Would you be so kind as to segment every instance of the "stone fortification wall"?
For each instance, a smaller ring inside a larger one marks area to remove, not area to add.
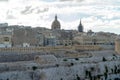
[[[10,72],[6,72],[0,73],[0,80],[33,80],[32,77],[32,73],[28,71],[14,71]]]
[[[83,51],[93,51],[102,50],[103,48],[99,46],[95,45],[78,45],[74,46],[74,50],[75,49]]]
[[[45,52],[35,53],[16,53],[8,52],[10,53],[3,52],[5,53],[1,52],[0,55],[0,62],[10,62],[23,61],[30,61],[35,59],[33,58],[37,55],[42,55],[45,54],[43,55],[47,54]]]
[[[111,58],[112,53],[111,55],[106,55],[106,58],[105,56],[105,52],[102,51],[100,54],[104,54],[103,56],[95,57],[95,56],[87,58],[81,58],[67,59],[69,58],[58,59],[57,62],[52,60],[53,62],[49,64],[48,63],[51,60],[50,58],[49,60],[46,58],[50,57],[52,58],[52,56],[43,56],[39,57],[39,60],[41,60],[41,59],[46,62],[46,63],[42,62],[36,62],[35,64],[35,61],[20,62],[6,63],[0,63],[0,79],[5,80],[9,79],[10,80],[17,80],[15,79],[22,80],[31,80],[32,77],[32,80],[66,80],[74,80],[79,78],[83,80],[85,80],[85,78],[89,80],[89,79],[93,80],[97,80],[97,78],[101,78],[98,80],[107,80],[111,79],[114,80],[116,78],[120,78],[119,75],[120,77],[120,56],[114,54]],[[25,73],[26,73],[25,76],[21,77],[21,71],[23,75]],[[98,54],[97,51],[94,53]],[[29,71],[32,71],[30,74]],[[45,61],[49,61],[47,62]],[[105,79],[106,78],[108,79]]]
[[[106,62],[92,63],[88,63],[74,64],[74,63],[68,66],[59,66],[46,68],[38,69],[31,71],[27,70],[29,71],[18,71],[4,72],[0,73],[0,79],[5,80],[17,80],[15,79],[20,80],[78,80],[78,78],[84,80],[85,80],[85,78],[89,80],[98,80],[96,79],[103,80],[107,80],[111,79],[114,80],[116,78],[120,78],[119,75],[120,77],[120,69],[119,65],[120,67],[119,61],[104,61]]]
[[[89,80],[98,80],[96,79],[103,80],[107,80],[111,79],[114,80],[115,78],[119,78],[120,80],[120,74],[119,69],[120,71],[119,65],[119,61],[105,61],[107,62],[91,63],[86,63],[76,64],[78,65],[73,64],[68,66],[60,66],[52,68],[43,69],[39,69],[35,71],[34,78],[34,80],[62,80],[60,79],[64,80],[85,80],[85,78]],[[79,79],[78,78],[79,76]]]
[[[61,50],[73,50],[78,49],[84,51],[88,50],[86,51],[93,50],[99,50],[103,49],[99,46],[95,45],[79,45],[77,46],[62,46],[48,47],[29,47],[23,48],[25,47],[19,48],[15,47],[11,48],[0,48],[0,52],[30,52],[28,53],[32,52],[30,53],[34,52],[47,51]]]
[[[25,71],[27,69],[25,65],[25,63],[19,63],[21,62],[17,63],[0,63],[0,73],[4,72],[8,71],[6,72],[17,71]],[[27,64],[27,63],[26,62],[26,64]]]

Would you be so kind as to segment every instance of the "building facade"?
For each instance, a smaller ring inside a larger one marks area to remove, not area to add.
[[[8,34],[0,34],[0,48],[5,48],[12,47],[12,35]]]

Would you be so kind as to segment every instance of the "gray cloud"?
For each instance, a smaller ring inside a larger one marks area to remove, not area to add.
[[[69,27],[67,27],[73,25],[76,27],[71,27],[70,29],[76,29],[77,23],[79,23],[79,18],[82,18],[83,24],[85,26],[85,30],[92,29],[93,27],[93,31],[106,30],[106,31],[114,29],[113,31],[117,33],[120,33],[119,29],[120,15],[120,4],[120,0],[103,0],[101,3],[101,0],[50,0],[54,2],[49,2],[49,0],[17,0],[0,0],[0,2],[1,3],[2,3],[1,1],[3,1],[3,5],[4,3],[4,7],[0,7],[0,9],[3,9],[0,12],[1,19],[8,21],[8,23],[14,24],[18,23],[19,25],[20,23],[22,24],[34,26],[44,26],[49,27],[50,24],[51,26],[51,21],[54,17],[53,18],[54,14],[58,14],[58,16],[62,25],[64,29],[69,29]],[[9,1],[9,5],[11,5],[13,6],[6,7],[6,4],[4,2],[5,1]],[[5,14],[8,9],[10,10]],[[107,7],[106,4],[109,4]],[[30,2],[34,1],[33,2],[33,3]],[[12,5],[14,4],[16,4],[16,5]],[[96,27],[97,26],[99,27]]]
[[[12,15],[7,15],[6,19],[17,19]]]
[[[61,1],[73,1],[80,2],[85,0],[58,0]]]
[[[22,11],[20,12],[23,14],[27,14],[31,13],[31,9],[30,11],[31,7],[32,6],[29,6],[25,7],[26,8]]]
[[[6,19],[17,19],[15,18],[17,17],[13,16],[12,11],[8,10],[6,14]]]
[[[3,1],[7,2],[10,0],[0,0],[0,2],[5,2]]]
[[[73,0],[59,0],[62,1],[75,1]]]
[[[35,13],[37,14],[41,13],[46,12],[50,9],[48,8],[44,8],[42,9],[39,7],[32,8],[32,6],[26,6],[24,10],[20,12],[22,13],[20,14],[26,14],[24,15],[34,13],[34,11],[37,11]]]

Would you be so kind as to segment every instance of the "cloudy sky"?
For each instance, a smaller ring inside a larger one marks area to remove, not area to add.
[[[82,22],[84,26],[84,31],[92,30],[96,32],[101,31],[109,32],[113,32],[119,34],[120,34],[120,0],[0,0],[0,23],[6,22],[10,24],[10,25],[14,25],[18,24],[19,25],[23,25],[35,27],[37,26],[50,28],[51,26],[51,24],[54,19],[55,14],[59,15],[58,16],[58,20],[60,21],[62,29],[72,29],[76,30],[78,25],[79,25],[80,19],[82,19]]]

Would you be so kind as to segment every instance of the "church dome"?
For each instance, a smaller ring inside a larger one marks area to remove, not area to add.
[[[53,21],[51,26],[52,30],[60,30],[61,26],[59,21],[57,19],[57,14],[55,17],[55,20]]]

